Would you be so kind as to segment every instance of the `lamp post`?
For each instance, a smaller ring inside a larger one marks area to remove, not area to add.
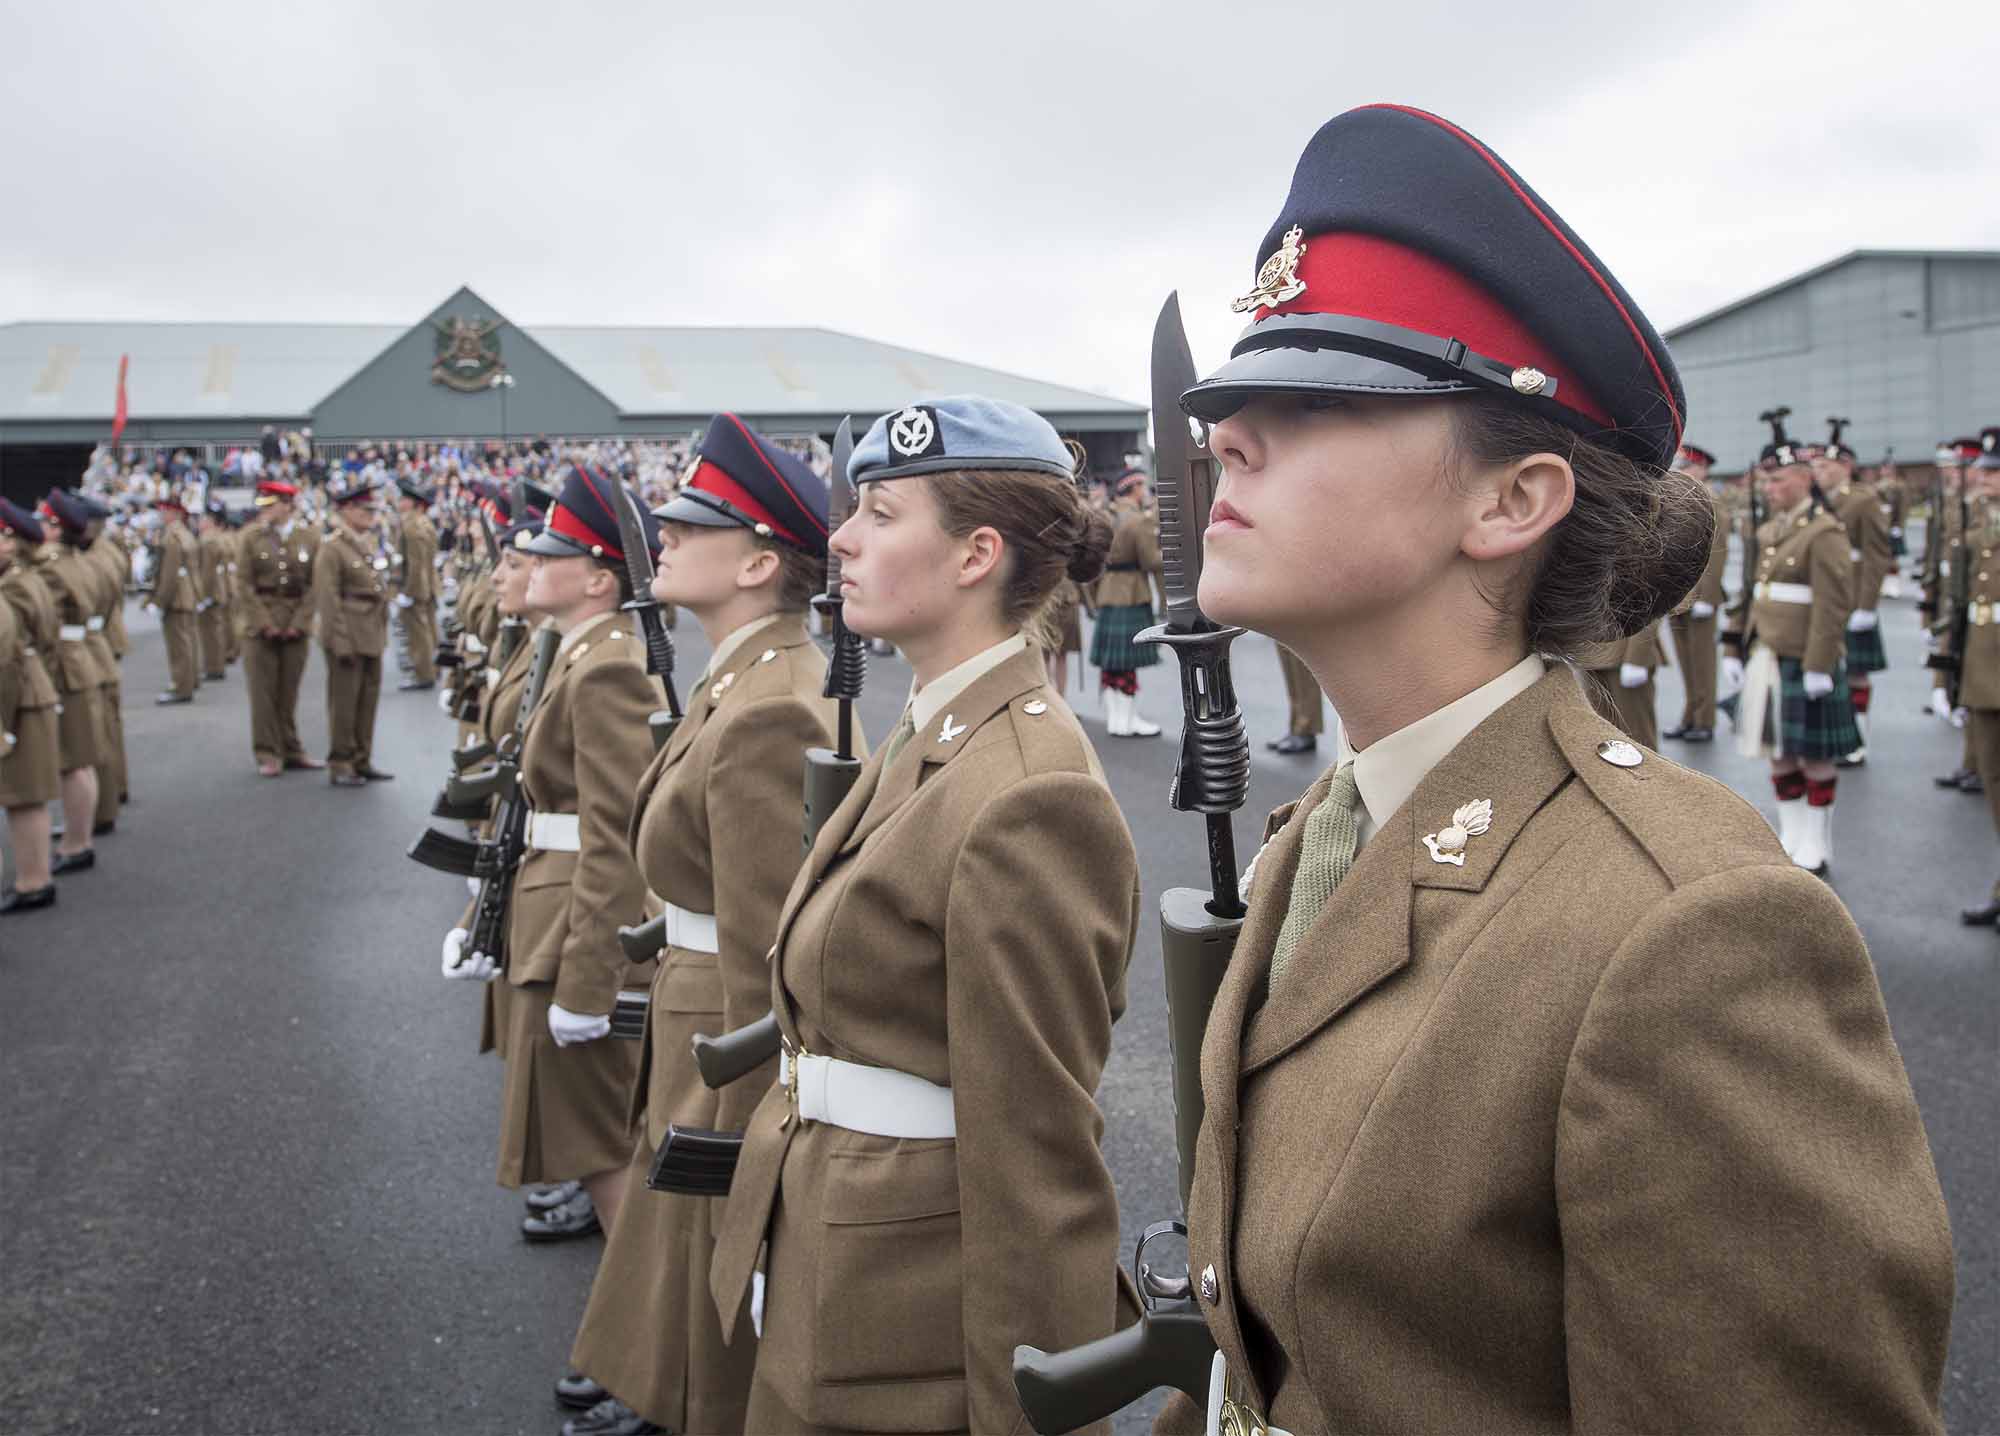
[[[494,374],[488,386],[499,391],[500,398],[503,451],[508,440],[507,400],[509,391],[515,386],[516,380],[512,374],[503,370]]]

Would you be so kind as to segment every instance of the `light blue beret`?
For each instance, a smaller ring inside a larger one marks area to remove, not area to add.
[[[847,471],[854,484],[950,470],[1008,470],[1046,472],[1070,478],[1074,470],[1072,457],[1053,427],[1033,411],[1009,402],[972,395],[958,395],[909,406],[876,419],[853,450]]]

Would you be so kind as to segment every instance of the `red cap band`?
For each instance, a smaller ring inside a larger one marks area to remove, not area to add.
[[[600,550],[602,556],[617,560],[623,560],[622,550],[589,528],[582,519],[560,503],[551,508],[547,521],[547,527],[556,533],[579,543],[587,550]]]
[[[296,497],[298,490],[295,485],[279,480],[261,480],[255,489],[258,494],[287,498]]]
[[[744,487],[719,466],[705,458],[700,460],[682,487],[696,489],[721,499],[757,521],[770,527],[774,533],[801,547],[806,547],[799,537],[777,520],[775,516]]]

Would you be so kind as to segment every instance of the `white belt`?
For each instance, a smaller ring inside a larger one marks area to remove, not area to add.
[[[908,1139],[956,1138],[956,1129],[952,1090],[907,1073],[807,1053],[787,1051],[781,1054],[780,1085],[788,1089],[799,1118],[875,1135]]]
[[[1760,582],[1755,587],[1755,599],[1787,604],[1811,605],[1814,601],[1813,590],[1809,584],[1783,582]]]
[[[474,635],[466,633],[463,637],[464,647],[469,654],[477,655],[485,652],[487,647]]]
[[[484,670],[486,682],[489,686],[497,685],[500,675],[500,669],[488,665]]]
[[[1969,625],[1981,627],[2000,622],[2000,605],[1983,601],[1969,604],[1967,615]]]
[[[65,624],[58,628],[59,637],[62,641],[79,642],[86,640],[87,628],[81,624]]]
[[[578,813],[530,813],[527,832],[528,845],[538,850],[580,852],[580,822]]]
[[[89,632],[102,632],[105,626],[105,618],[101,615],[91,617],[87,620],[86,627]]]
[[[664,905],[665,945],[685,950],[713,954],[720,953],[715,915],[694,912],[668,903]]]

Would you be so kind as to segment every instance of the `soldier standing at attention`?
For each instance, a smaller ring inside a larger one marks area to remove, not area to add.
[[[1585,693],[1595,710],[1640,745],[1657,750],[1658,734],[1654,672],[1667,661],[1657,624],[1649,624],[1628,638],[1581,646],[1570,658],[1581,674]]]
[[[563,639],[524,738],[519,779],[531,805],[526,852],[514,879],[506,943],[505,1060],[498,1179],[506,1187],[580,1180],[585,1195],[534,1218],[523,1234],[534,1240],[554,1240],[614,1228],[632,1147],[630,1111],[638,1060],[635,1044],[608,1039],[610,1014],[620,988],[648,986],[655,965],[625,962],[616,929],[643,920],[646,890],[627,842],[635,790],[653,755],[648,721],[661,692],[644,668],[644,644],[620,606],[627,595],[610,476],[583,465],[566,473],[544,527],[524,550],[535,558],[524,603],[548,617]]]
[[[1943,656],[1956,667],[1958,706],[1967,712],[1968,745],[1994,821],[1996,836],[2000,836],[2000,425],[1982,430],[1980,457],[1973,462],[1966,478],[1971,498],[1964,556],[1969,569],[1963,618],[1964,652],[1954,653],[1948,639],[1959,630],[1955,591],[1948,589]],[[1996,881],[1987,901],[1962,911],[1962,921],[1973,926],[2000,924],[2000,879]]]
[[[1090,660],[1098,669],[1110,736],[1147,737],[1158,736],[1162,729],[1139,713],[1137,706],[1138,670],[1160,662],[1156,648],[1134,644],[1131,639],[1154,622],[1154,582],[1161,573],[1157,517],[1146,504],[1147,481],[1143,471],[1127,470],[1111,485],[1113,536],[1104,574],[1095,589],[1096,618]]]
[[[1884,581],[1895,570],[1889,523],[1876,494],[1865,478],[1856,474],[1854,451],[1841,440],[1846,420],[1829,419],[1831,433],[1826,444],[1812,448],[1810,459],[1814,481],[1847,531],[1856,587],[1846,633],[1846,675],[1855,725],[1861,740],[1855,749],[1839,757],[1838,766],[1851,767],[1865,763],[1872,673],[1889,667],[1879,627],[1878,607]]]
[[[1730,515],[1722,500],[1708,484],[1714,456],[1698,446],[1683,443],[1678,450],[1674,467],[1708,490],[1715,520],[1708,563],[1693,589],[1668,620],[1685,691],[1683,712],[1677,725],[1664,731],[1665,738],[1692,743],[1713,741],[1717,698],[1717,615],[1725,601],[1723,574],[1727,562]]]
[[[317,532],[294,518],[295,486],[281,479],[264,479],[256,486],[256,517],[240,538],[239,578],[247,647],[244,668],[249,695],[254,756],[260,776],[275,777],[286,769],[319,770],[326,764],[308,755],[297,730],[296,713],[314,619],[313,571],[320,540]]]
[[[109,523],[111,510],[89,497],[78,495],[91,519],[85,553],[103,572],[103,606],[87,625],[102,647],[103,665],[109,677],[103,691],[104,736],[99,771],[99,791],[93,832],[100,835],[114,830],[119,810],[129,797],[129,773],[122,715],[122,661],[130,646],[124,616],[126,586],[131,577],[131,559],[123,538]]]
[[[107,734],[103,708],[105,686],[116,675],[105,672],[110,653],[98,633],[94,644],[90,623],[103,609],[103,571],[84,554],[90,518],[76,495],[52,489],[41,506],[43,545],[35,557],[37,571],[55,602],[58,626],[52,669],[59,695],[58,715],[64,831],[53,866],[55,874],[94,868],[93,838],[98,796],[98,768]]]
[[[433,495],[421,486],[406,479],[399,479],[397,507],[401,515],[402,592],[398,599],[412,676],[398,685],[401,691],[426,690],[435,687],[437,634],[436,621],[436,574],[437,534],[427,514]]]
[[[5,809],[15,869],[13,887],[0,895],[0,914],[24,913],[53,905],[58,900],[51,867],[51,804],[61,793],[58,691],[47,670],[58,641],[58,619],[54,599],[28,559],[42,544],[41,524],[35,515],[0,497],[0,607],[6,608],[13,622],[17,646],[10,676],[0,676],[8,691],[7,706],[0,716],[14,741],[0,755],[0,807]]]
[[[839,1431],[1010,1432],[1025,1429],[1008,1364],[1017,1342],[1058,1349],[1110,1334],[1118,1321],[1118,1213],[1094,1097],[1123,1001],[1139,903],[1134,843],[1083,730],[1048,682],[1042,656],[1027,640],[1061,579],[1094,580],[1111,539],[1103,518],[1084,507],[1059,435],[1039,416],[1006,402],[961,395],[883,415],[855,447],[849,468],[860,506],[829,543],[841,563],[847,625],[894,642],[916,671],[909,708],[820,832],[779,914],[768,991],[787,1048],[779,1079],[751,1115],[714,1255],[711,1284],[723,1331],[735,1331],[747,1305],[759,1335],[745,1430],[764,1434]]]
[[[1962,437],[1940,443],[1934,458],[1940,474],[1927,527],[1927,542],[1919,608],[1935,646],[1943,629],[1945,607],[1956,590],[1955,574],[1963,573],[1970,465],[1981,455],[1980,440]],[[1961,758],[1952,772],[1933,778],[1935,786],[1979,796],[1985,789],[1974,754],[1969,728],[1961,734]],[[1940,721],[1957,724],[1960,720],[1949,700],[1946,666],[1934,651],[1926,666],[1933,670],[1929,709]]]
[[[588,1387],[567,1376],[557,1393],[565,1402],[611,1399],[565,1426],[566,1436],[646,1436],[659,1432],[741,1433],[758,1344],[746,1318],[725,1331],[708,1294],[710,1261],[723,1201],[648,1189],[647,1179],[670,1125],[739,1132],[776,1076],[777,1062],[715,1092],[704,1084],[689,1048],[694,1035],[743,1027],[770,1011],[769,953],[781,906],[803,859],[801,781],[807,748],[832,746],[838,706],[823,696],[827,662],[805,627],[808,604],[826,586],[827,486],[801,461],[726,413],[712,421],[677,496],[659,510],[663,549],[651,596],[692,612],[710,641],[712,657],[690,692],[685,719],[638,784],[632,848],[649,889],[667,903],[667,941],[654,982],[635,1105],[642,1114],[625,1175],[625,1192],[570,1360]]]
[[[196,607],[203,681],[220,681],[226,677],[230,591],[229,575],[230,563],[225,504],[212,498],[196,518],[198,558],[204,595]]]
[[[1289,713],[1287,734],[1266,744],[1270,750],[1287,755],[1314,752],[1317,747],[1317,737],[1323,730],[1324,697],[1310,670],[1288,649],[1281,644],[1275,646],[1287,696]]]
[[[1713,505],[1670,469],[1686,402],[1668,350],[1618,282],[1525,181],[1463,129],[1408,107],[1376,104],[1334,118],[1311,139],[1240,307],[1252,318],[1225,365],[1183,396],[1221,467],[1199,592],[1208,617],[1269,633],[1308,660],[1344,722],[1337,762],[1282,819],[1254,865],[1246,917],[1205,1030],[1204,1114],[1187,1211],[1194,1293],[1227,1368],[1213,1395],[1224,1431],[1936,1431],[1954,1279],[1948,1218],[1863,939],[1831,890],[1787,862],[1758,813],[1718,782],[1645,753],[1589,708],[1570,671],[1540,658],[1633,634],[1676,606],[1708,562]],[[1176,1397],[1165,1428],[1200,1431],[1202,1413]]]
[[[1907,487],[1901,477],[1891,453],[1885,456],[1875,475],[1875,489],[1889,527],[1892,556],[1896,562],[1883,582],[1882,597],[1899,600],[1902,595],[1900,562],[1908,553],[1904,530],[1908,501]]]
[[[197,543],[185,524],[187,513],[179,496],[170,493],[154,502],[162,523],[148,606],[158,612],[169,666],[170,688],[156,697],[157,704],[190,703],[199,684],[197,613],[206,595],[202,589]]]
[[[381,682],[382,656],[388,640],[389,560],[376,552],[370,540],[377,522],[373,483],[359,472],[327,487],[332,516],[328,536],[312,559],[312,593],[319,638],[326,661],[329,746],[327,765],[331,785],[355,788],[394,777],[372,765],[372,742]]]

